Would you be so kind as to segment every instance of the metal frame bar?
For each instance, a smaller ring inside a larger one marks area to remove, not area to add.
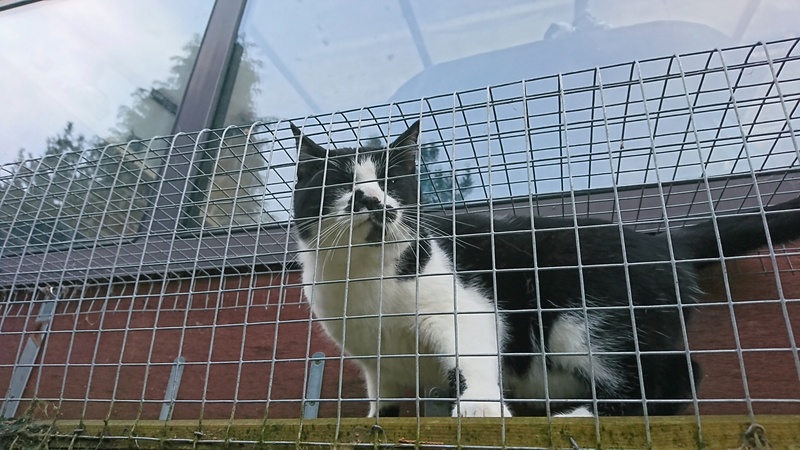
[[[246,5],[246,0],[216,0],[200,48],[173,126],[173,134],[177,134],[202,130],[212,125],[228,69],[228,64],[232,55],[240,24]],[[187,195],[191,195],[191,191],[187,191],[187,185],[193,182],[198,170],[183,154],[174,154],[166,160],[162,170],[161,178],[167,180],[154,195],[155,217],[151,231],[169,231],[174,221],[182,218],[184,213],[183,206],[189,202]],[[172,145],[180,146],[191,145],[191,139],[187,136],[181,135]]]

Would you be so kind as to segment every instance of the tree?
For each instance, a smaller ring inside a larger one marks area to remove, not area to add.
[[[150,141],[150,137],[169,134],[198,52],[201,37],[194,36],[173,59],[168,79],[154,81],[151,86],[134,89],[131,104],[119,107],[117,122],[105,138],[85,136],[76,132],[72,122],[68,122],[60,133],[46,139],[46,149],[41,159],[33,159],[32,154],[21,148],[16,164],[6,168],[10,174],[0,181],[0,211],[13,227],[10,233],[3,232],[0,225],[0,241],[9,246],[30,248],[64,246],[75,240],[117,239],[137,232],[144,216],[148,198],[157,184],[158,174],[169,148],[168,140]],[[205,157],[197,159],[199,177],[191,182],[198,189],[193,195],[199,207],[193,212],[206,227],[218,227],[270,219],[264,210],[266,160],[260,149],[262,142],[251,139],[249,143],[243,133],[233,130],[227,134],[224,144],[213,136],[203,136]],[[257,120],[252,98],[258,93],[260,62],[247,55],[248,44],[238,45],[237,83],[231,87],[242,100],[237,110],[243,123]]]
[[[117,123],[110,131],[109,142],[127,142],[133,140],[149,139],[153,136],[170,134],[171,129],[198,53],[201,40],[199,35],[195,35],[182,47],[182,53],[171,58],[172,65],[166,80],[154,80],[149,87],[138,87],[131,94],[132,101],[130,105],[121,105],[118,110],[117,117]]]
[[[274,135],[269,127],[278,122],[278,117],[258,115],[254,102],[260,92],[260,69],[263,64],[252,55],[254,45],[240,38],[234,46],[232,58],[222,96],[237,99],[235,103],[227,102],[216,116],[214,126],[242,125],[225,129],[225,135],[207,136],[209,140],[205,146],[203,158],[198,162],[199,172],[195,184],[198,188],[193,195],[194,211],[189,214],[194,226],[202,226],[210,228],[238,226],[275,221],[268,208],[279,203],[269,202],[268,167],[270,155],[268,146]],[[255,133],[249,137],[250,125],[256,122],[264,123],[254,129]]]
[[[454,174],[451,162],[440,159],[441,148],[431,143],[421,145],[420,160],[420,188],[422,203],[427,204],[437,204],[445,206],[455,201],[463,201],[474,185],[474,181],[471,168],[465,171],[456,169]]]
[[[143,173],[141,161],[127,153],[124,146],[105,145],[99,138],[89,138],[75,131],[73,123],[68,122],[61,133],[46,139],[46,149],[42,158],[33,160],[30,153],[21,148],[12,176],[0,185],[4,191],[0,204],[0,211],[12,221],[7,233],[0,233],[0,238],[12,253],[43,248],[58,248],[77,240],[95,240],[128,234],[136,231],[137,213],[141,213],[144,203],[146,184],[140,181],[147,175],[153,179],[153,174]]]

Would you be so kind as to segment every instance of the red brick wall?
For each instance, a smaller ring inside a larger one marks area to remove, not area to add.
[[[788,316],[783,311],[771,262],[768,257],[742,259],[727,263],[729,286],[733,303],[727,303],[721,268],[710,268],[703,273],[702,285],[708,294],[689,327],[690,348],[695,351],[725,349],[726,353],[698,354],[693,357],[701,363],[704,375],[700,391],[700,399],[745,398],[745,389],[735,342],[735,335],[731,317],[731,307],[736,321],[750,397],[754,399],[753,408],[757,414],[800,414],[800,369],[797,365],[797,355],[791,351],[790,336],[794,336],[795,344],[800,340],[800,256],[782,256],[777,258],[780,283]],[[744,401],[701,404],[701,413],[747,413]],[[763,399],[785,399],[793,402],[770,402]],[[769,303],[748,303],[766,299]]]
[[[172,365],[181,345],[186,363],[173,415],[174,419],[219,418],[262,418],[268,413],[270,417],[299,417],[307,356],[322,350],[329,358],[341,355],[316,326],[312,326],[309,346],[309,309],[301,302],[299,287],[280,288],[280,275],[261,274],[254,276],[227,275],[221,288],[219,278],[198,279],[193,287],[188,279],[111,287],[94,287],[83,292],[83,301],[62,301],[52,322],[51,330],[26,390],[24,397],[40,399],[36,407],[37,414],[50,415],[55,413],[68,418],[158,418]],[[27,303],[6,308],[0,339],[0,386],[7,386],[20,343],[19,329],[33,330],[37,310],[31,311]],[[329,359],[325,364],[323,398],[339,398],[339,361]],[[343,374],[342,393],[343,398],[363,397],[362,384],[354,367],[346,362]],[[366,403],[341,402],[343,416],[366,415]],[[331,402],[321,404],[320,416],[336,416],[339,405]],[[287,284],[297,283],[299,274],[289,273]],[[19,411],[24,411],[30,403],[24,402]]]
[[[306,369],[305,358],[320,350],[330,358],[342,355],[313,324],[308,345],[310,313],[300,298],[297,273],[289,273],[283,281],[278,273],[228,275],[195,279],[179,278],[166,281],[91,286],[68,293],[71,300],[61,300],[24,395],[40,399],[35,406],[36,415],[91,419],[158,418],[172,364],[181,349],[186,362],[173,419],[224,418],[299,417]],[[778,299],[776,284],[768,258],[755,258],[727,264],[734,303],[727,305],[720,268],[704,271],[703,285],[709,294],[688,329],[691,350],[730,350],[725,353],[700,353],[693,356],[703,364],[704,376],[699,398],[706,400],[745,398],[729,307],[734,308],[749,388],[756,413],[800,413],[800,383],[781,303],[746,304],[742,301]],[[8,385],[23,335],[33,335],[38,305],[27,301],[3,305],[0,327],[0,389]],[[335,402],[340,395],[346,399],[365,397],[362,381],[352,363],[346,363],[341,378],[339,360],[326,361],[322,396],[333,401],[322,403],[320,417],[337,416],[360,416],[366,413],[365,402]],[[780,277],[794,337],[800,339],[800,272],[790,269],[800,267],[800,257],[780,257]],[[702,414],[746,413],[745,402],[700,402]],[[764,402],[759,399],[792,399],[796,402]],[[23,402],[20,414],[31,404]]]

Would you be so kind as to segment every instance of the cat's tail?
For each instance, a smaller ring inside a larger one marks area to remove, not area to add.
[[[800,238],[800,197],[785,202],[764,208],[765,212],[763,216],[757,212],[752,214],[717,217],[716,222],[723,254],[727,256],[733,256],[742,255],[767,245],[767,234],[765,230],[764,217],[769,231],[769,238],[775,246],[795,239]],[[673,232],[673,239],[688,248],[693,258],[719,258],[720,254],[713,221],[709,220],[693,226],[689,226]],[[712,262],[708,261],[700,264],[708,264]]]

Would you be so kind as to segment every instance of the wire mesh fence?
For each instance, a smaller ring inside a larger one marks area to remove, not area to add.
[[[392,394],[399,415],[415,419],[402,433],[347,420],[367,415],[376,397],[367,392],[361,372],[365,356],[343,351],[325,331],[330,319],[313,314],[301,291],[324,281],[304,278],[297,256],[305,252],[293,216],[298,159],[297,142],[288,120],[177,135],[98,148],[52,147],[45,156],[0,167],[0,349],[0,386],[6,391],[0,414],[6,418],[4,444],[33,442],[70,445],[136,441],[146,447],[227,443],[322,444],[329,442],[376,442],[388,445],[570,446],[574,443],[556,436],[560,421],[545,420],[539,434],[549,436],[545,444],[517,436],[513,418],[503,417],[499,428],[483,421],[483,441],[468,440],[469,419],[454,419],[455,428],[425,441],[421,416],[449,415],[458,399],[451,386],[424,385],[417,370],[414,388]],[[800,51],[797,39],[641,61],[416,100],[292,120],[305,137],[328,149],[387,145],[417,120],[421,120],[416,183],[421,204],[409,206],[409,212],[445,216],[469,213],[519,217],[567,217],[583,230],[593,226],[581,220],[591,216],[647,234],[660,234],[714,218],[766,217],[764,208],[800,195]],[[770,245],[699,272],[697,284],[704,293],[691,320],[680,320],[678,353],[700,364],[681,420],[695,442],[715,442],[714,423],[734,427],[737,441],[744,430],[714,415],[745,414],[747,424],[766,414],[800,414],[800,362],[797,345],[799,315],[798,244],[790,241],[784,245]],[[152,420],[168,419],[226,423],[208,434],[141,434]],[[661,441],[645,408],[643,422],[613,422],[621,429],[634,429],[649,446]],[[588,419],[582,445],[614,442],[596,419]],[[539,401],[550,418],[557,411],[548,386]],[[264,432],[270,422],[294,426],[285,434]],[[774,434],[792,436],[791,422],[776,421]],[[259,430],[256,435],[233,431],[243,424]],[[105,421],[99,432],[89,433],[91,420]],[[539,348],[527,357],[544,356],[551,349]],[[489,273],[496,279],[503,269],[495,263]],[[109,420],[134,421],[114,429]],[[391,310],[376,317],[391,321]],[[12,427],[24,423],[27,435]],[[761,439],[752,427],[749,439]],[[596,390],[589,400],[598,407]]]

